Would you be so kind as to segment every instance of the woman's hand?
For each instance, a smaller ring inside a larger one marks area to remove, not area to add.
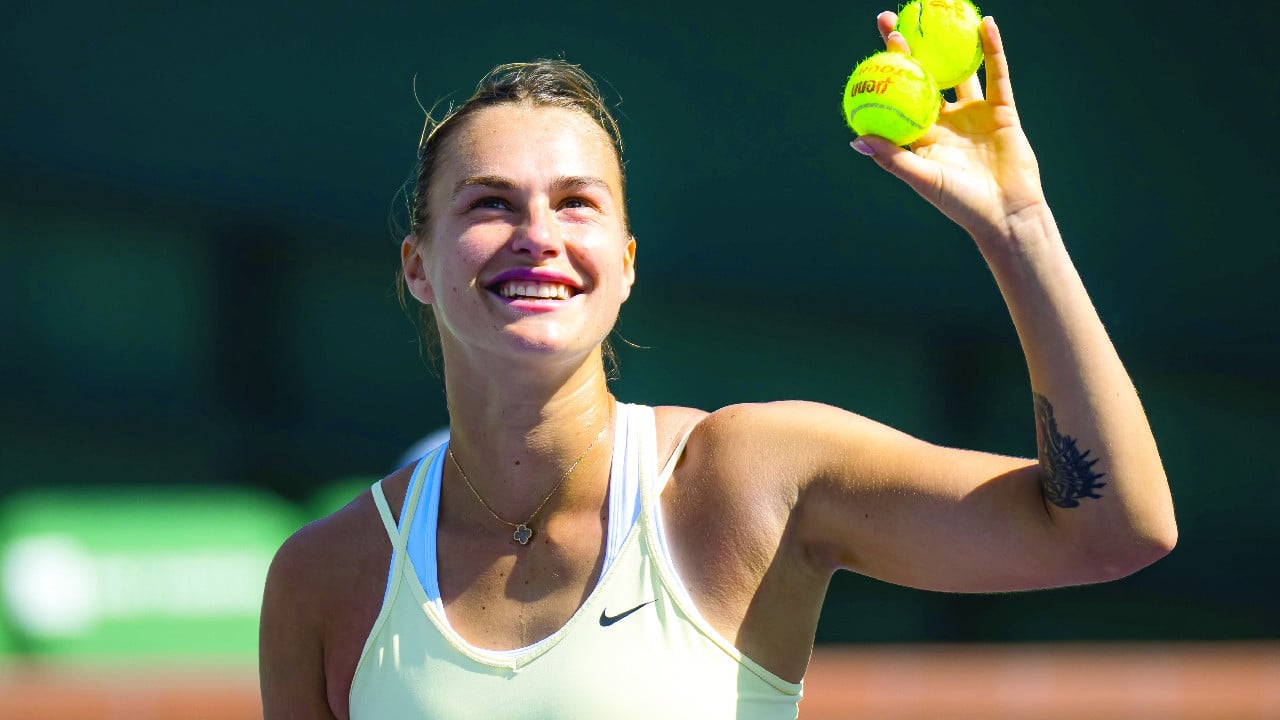
[[[976,73],[955,88],[956,102],[944,102],[936,124],[907,151],[877,136],[860,136],[853,144],[857,151],[872,155],[877,163],[908,185],[972,235],[981,247],[1014,241],[1011,227],[1018,216],[1046,208],[1036,159],[1022,128],[1015,108],[1008,67],[998,28],[989,16],[979,26],[985,55],[986,98]],[[887,11],[878,16],[878,27],[888,50],[910,54],[906,39],[894,30],[898,15]]]

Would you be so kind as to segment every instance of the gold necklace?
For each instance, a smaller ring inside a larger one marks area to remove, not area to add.
[[[605,435],[612,422],[613,411],[611,406],[610,418],[596,437],[569,467],[529,517],[523,523],[513,523],[500,516],[483,498],[472,483],[454,455],[451,442],[447,450],[447,454],[462,477],[465,483],[479,502],[494,518],[515,529],[512,535],[513,540],[521,545],[527,545],[535,533],[529,525],[550,499],[563,484],[572,472]]]

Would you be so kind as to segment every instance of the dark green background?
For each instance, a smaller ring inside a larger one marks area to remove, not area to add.
[[[844,406],[938,443],[1034,454],[1030,394],[1018,346],[996,288],[969,238],[849,146],[837,101],[850,67],[878,47],[874,3],[715,3],[696,6],[474,3],[381,5],[267,2],[244,3],[9,3],[0,26],[0,332],[0,490],[86,485],[257,485],[304,503],[329,482],[386,472],[409,443],[446,422],[440,387],[419,357],[413,329],[391,295],[399,239],[388,227],[423,124],[412,82],[424,103],[462,99],[495,63],[560,54],[591,71],[620,102],[641,278],[619,324],[623,337],[648,349],[625,348],[617,392],[624,400],[714,407],[736,401],[805,397]],[[1256,32],[1278,21],[1273,4],[993,3],[983,8],[1001,20],[1022,115],[1068,246],[1141,392],[1161,447],[1179,511],[1181,543],[1172,556],[1124,581],[1095,587],[1006,596],[953,596],[905,590],[843,574],[835,581],[819,639],[848,641],[1276,638],[1280,633],[1276,462],[1276,224],[1277,47]]]

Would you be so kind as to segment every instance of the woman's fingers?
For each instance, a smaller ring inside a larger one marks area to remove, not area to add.
[[[907,40],[901,33],[894,31],[887,36],[886,43],[886,47],[888,51],[900,53],[906,55],[910,55],[911,53]]]
[[[889,44],[889,36],[896,26],[898,21],[898,17],[896,13],[892,11],[883,11],[877,17],[877,26],[883,41],[887,47]]]
[[[892,142],[876,136],[867,135],[860,137],[852,143],[854,149],[865,155],[869,155],[878,165],[903,181],[916,192],[928,199],[937,196],[933,189],[939,185],[938,167],[909,150],[896,146]]]
[[[887,50],[904,54],[910,55],[910,48],[904,36],[895,30],[898,20],[898,15],[892,11],[883,11],[877,18],[877,26]]]
[[[984,17],[981,27],[981,35],[984,48],[986,72],[986,88],[987,98],[992,104],[1014,106],[1014,101],[1007,58],[1005,54],[999,30],[993,17]]]
[[[884,11],[877,16],[877,26],[887,50],[904,54],[910,55],[909,45],[903,35],[895,31],[898,20],[897,14],[892,11]]]
[[[961,102],[972,100],[983,100],[983,91],[976,72],[955,87],[956,101]]]

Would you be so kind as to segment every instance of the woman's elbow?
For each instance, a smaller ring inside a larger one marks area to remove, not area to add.
[[[1177,544],[1178,534],[1176,523],[1170,517],[1169,521],[1147,529],[1136,530],[1120,543],[1114,543],[1104,550],[1089,554],[1092,572],[1097,574],[1094,582],[1104,582],[1121,579],[1137,572],[1153,564],[1168,555]]]

